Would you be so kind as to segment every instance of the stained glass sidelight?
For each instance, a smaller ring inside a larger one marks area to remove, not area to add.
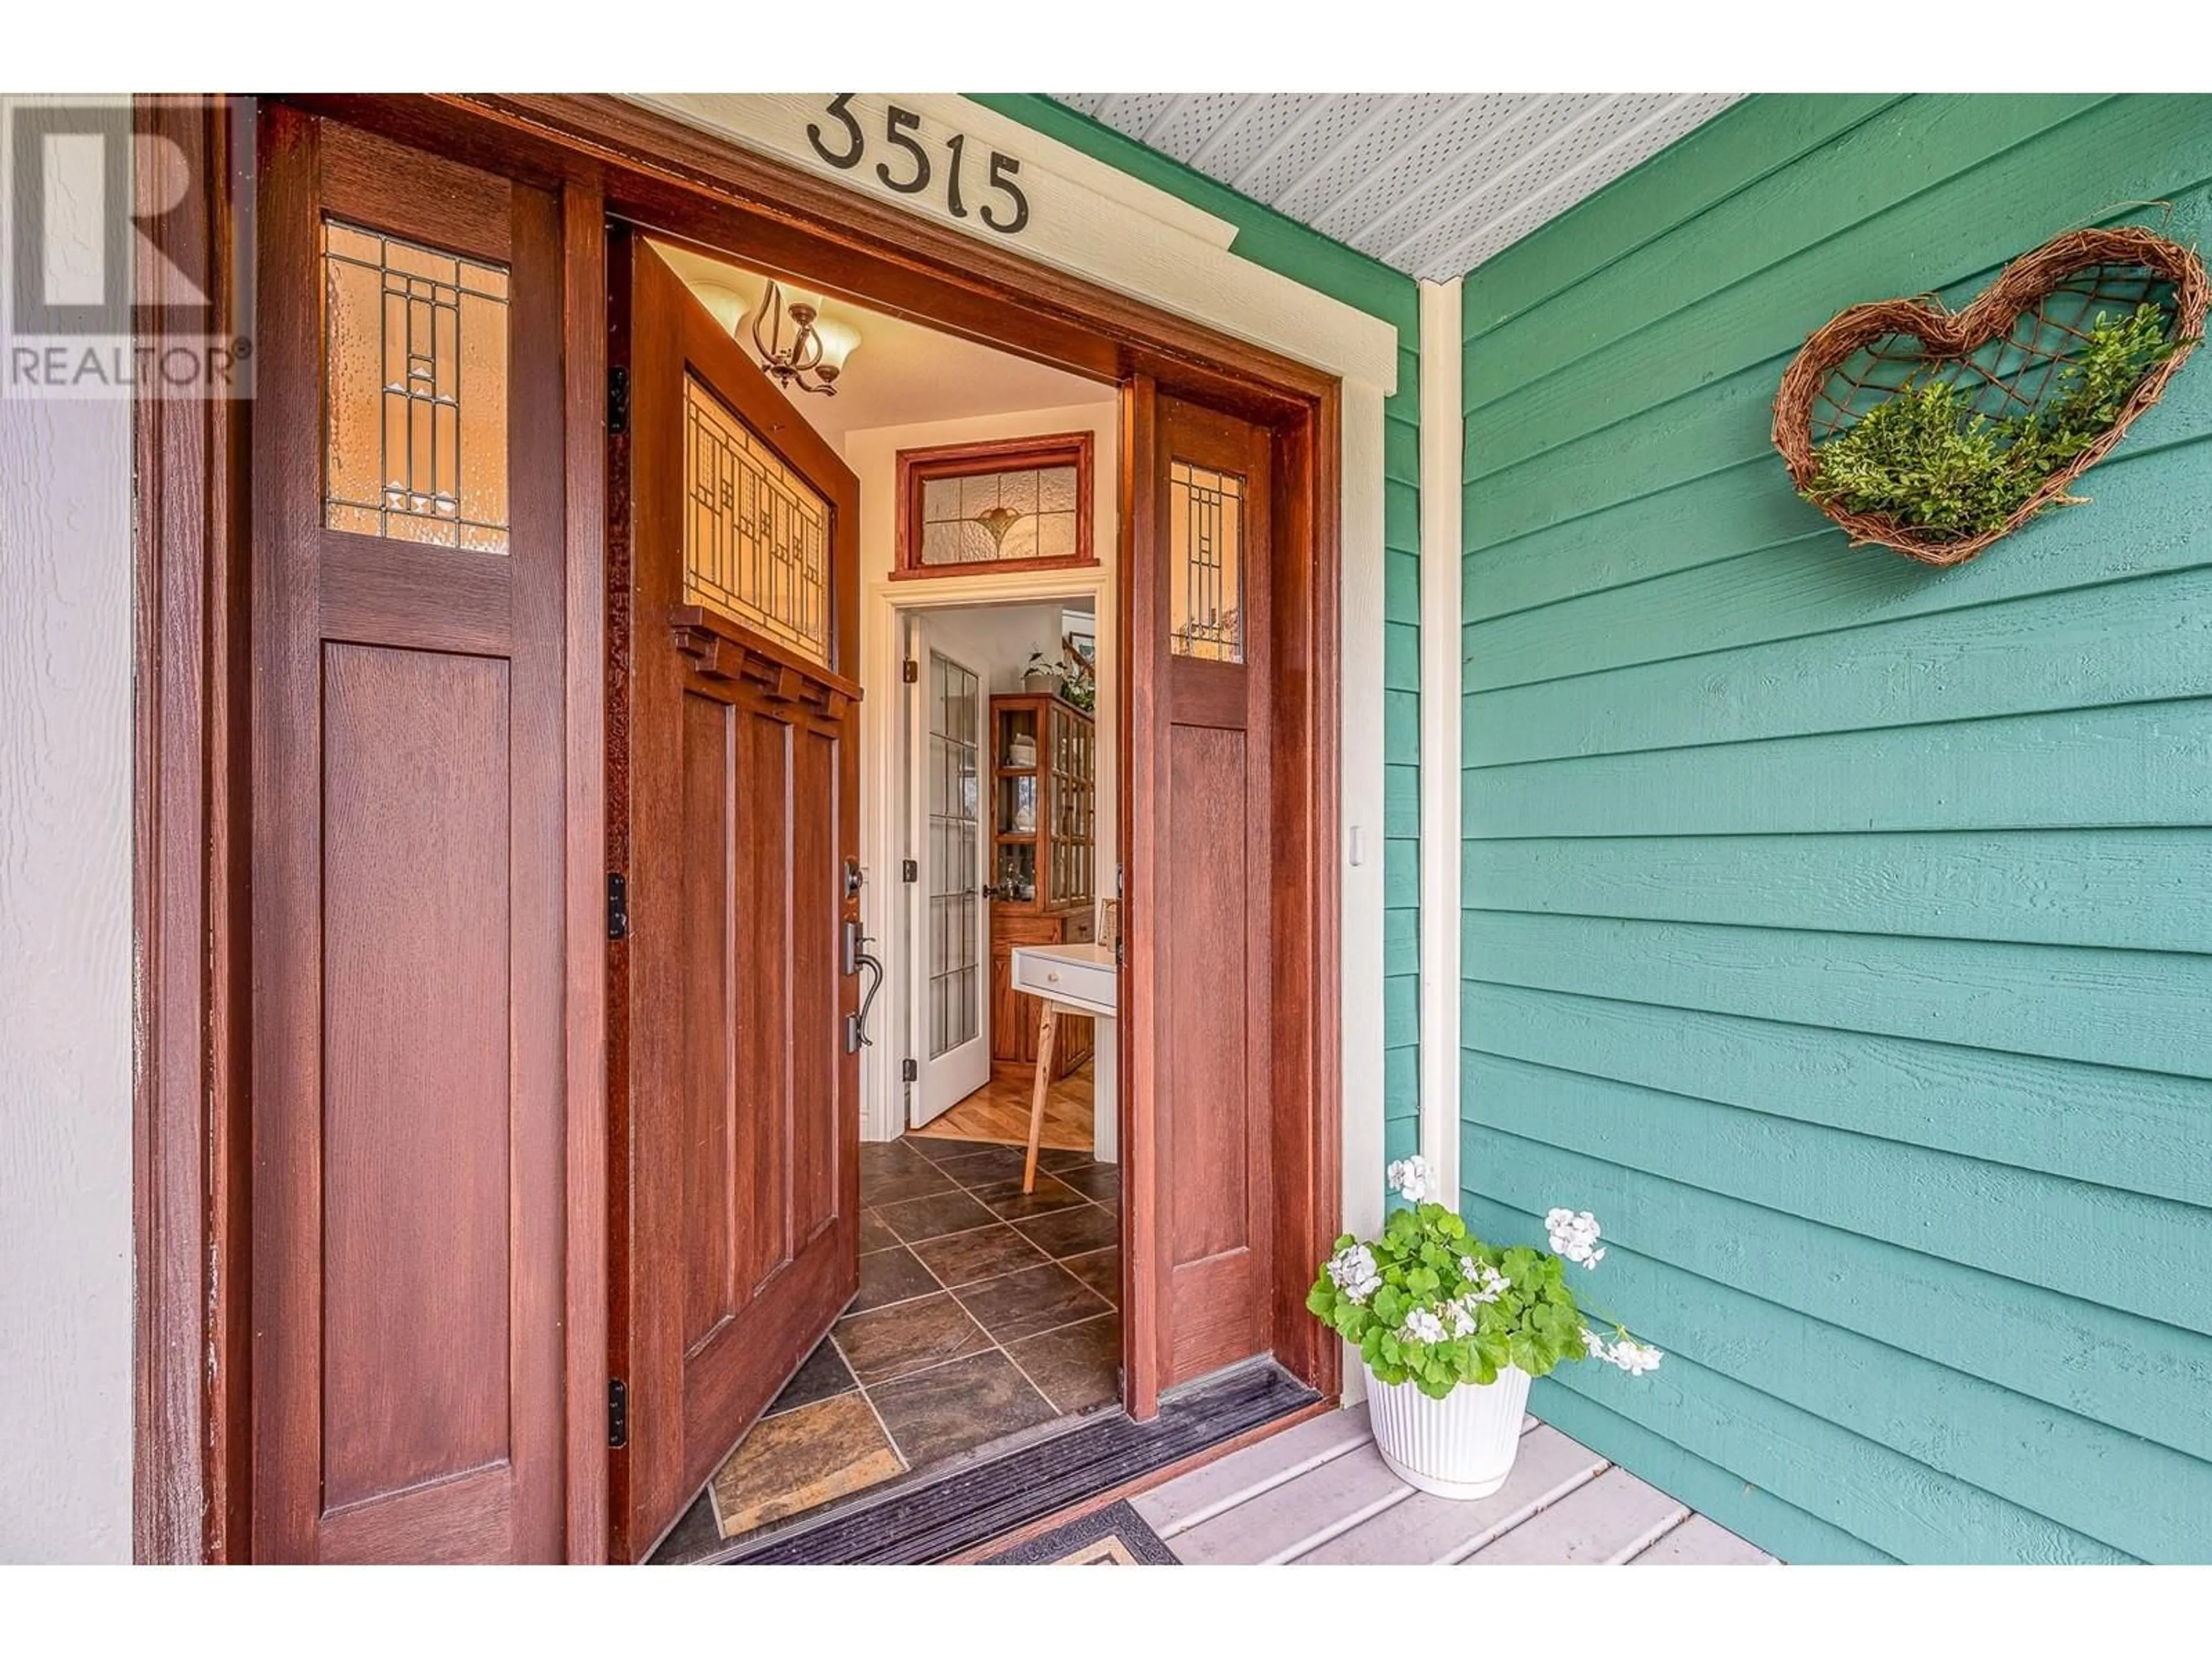
[[[830,665],[829,559],[831,509],[829,501],[761,442],[703,384],[687,374],[685,386],[685,601],[721,611],[825,665]]]
[[[979,773],[981,702],[978,678],[957,663],[933,650],[930,655],[928,817],[930,878],[928,933],[930,1057],[937,1058],[977,1036],[980,1022]]]
[[[1245,660],[1241,617],[1245,478],[1176,459],[1171,462],[1169,514],[1170,538],[1170,581],[1171,648],[1175,654],[1231,663]]]
[[[336,222],[323,226],[325,295],[325,526],[332,530],[490,553],[508,551],[508,274],[504,269]]]

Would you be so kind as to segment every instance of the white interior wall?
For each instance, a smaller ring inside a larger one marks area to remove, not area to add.
[[[927,616],[932,644],[983,673],[989,695],[1006,695],[1022,691],[1021,674],[1033,651],[1040,651],[1054,664],[1060,661],[1064,605],[1055,600],[1039,604],[931,608]]]

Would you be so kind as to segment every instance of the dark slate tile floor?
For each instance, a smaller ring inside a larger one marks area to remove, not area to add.
[[[722,1552],[728,1539],[1053,1420],[1109,1407],[1118,1400],[1120,1269],[1119,1170],[1073,1151],[1044,1151],[1034,1194],[1020,1193],[1021,1149],[931,1137],[866,1145],[861,1149],[860,1284],[856,1299],[654,1555],[657,1561],[695,1561]]]

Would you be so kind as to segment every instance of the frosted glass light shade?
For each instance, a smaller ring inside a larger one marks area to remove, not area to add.
[[[702,283],[696,286],[695,293],[722,328],[734,336],[745,318],[748,307],[744,295],[735,289],[722,284]]]
[[[848,358],[860,344],[860,336],[851,325],[835,319],[817,318],[813,330],[821,347],[820,368],[832,377],[842,371]]]

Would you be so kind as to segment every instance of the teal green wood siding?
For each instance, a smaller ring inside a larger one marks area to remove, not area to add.
[[[1845,538],[1794,495],[1766,434],[1778,377],[1808,332],[1849,302],[1933,290],[1960,304],[2009,257],[2076,223],[2161,221],[2126,202],[2172,202],[2171,235],[2212,245],[2212,98],[1762,97],[1739,106],[1470,275],[1465,288],[1463,1180],[1470,1220],[1486,1235],[1536,1241],[1553,1204],[1595,1209],[1612,1247],[1589,1292],[1669,1354],[1650,1377],[1569,1366],[1531,1396],[1536,1413],[1789,1560],[2212,1559],[2212,358],[2193,362],[2082,489],[2094,505],[2053,514],[1965,567],[1939,573]]]
[[[1398,387],[1385,406],[1385,820],[1382,826],[1385,900],[1385,1144],[1392,1158],[1415,1151],[1418,1133],[1419,714],[1419,307],[1417,284],[1409,277],[1326,238],[1088,118],[1037,94],[975,94],[975,100],[1237,226],[1234,253],[1394,325],[1401,342]]]

